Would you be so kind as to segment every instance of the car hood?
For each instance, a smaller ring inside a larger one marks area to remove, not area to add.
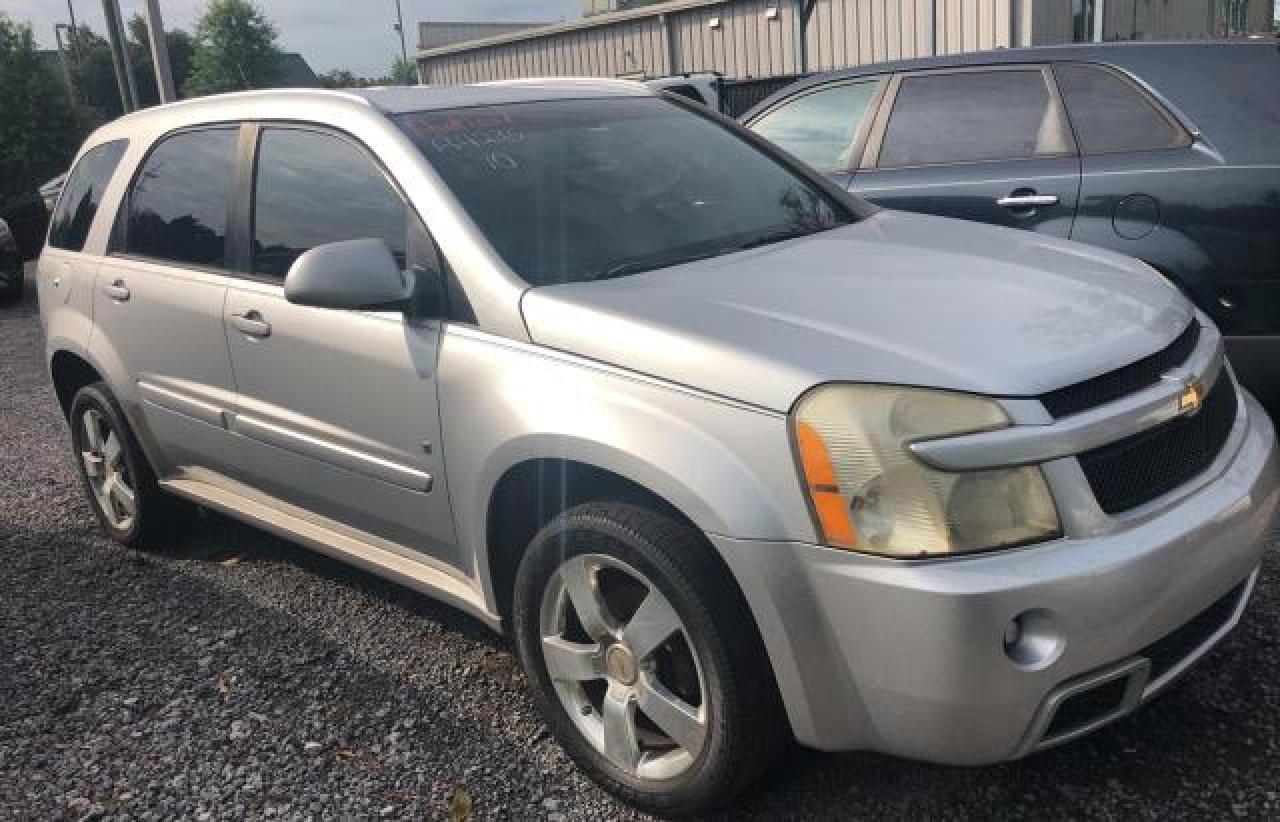
[[[774,410],[788,410],[801,393],[818,383],[833,381],[908,384],[1003,396],[1032,396],[1124,366],[1169,344],[1185,327],[1194,309],[1175,288],[1132,258],[1029,232],[884,210],[856,224],[795,240],[608,281],[531,288],[521,302],[528,330],[533,342]]]

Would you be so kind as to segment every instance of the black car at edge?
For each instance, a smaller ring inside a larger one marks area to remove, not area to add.
[[[1271,38],[1254,40],[1074,45],[982,52],[865,66],[809,77],[771,96],[741,117],[742,122],[866,198],[885,207],[943,215],[1032,230],[1100,246],[1145,260],[1188,294],[1222,328],[1235,369],[1250,389],[1273,398],[1280,393],[1280,45]]]

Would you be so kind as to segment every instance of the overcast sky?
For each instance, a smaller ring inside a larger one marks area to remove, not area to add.
[[[395,0],[257,0],[257,4],[277,27],[283,49],[302,53],[317,74],[336,68],[347,68],[362,76],[383,76],[399,52],[399,39],[391,27],[395,19]],[[408,49],[412,55],[416,42],[416,22],[423,20],[450,21],[555,21],[579,17],[583,5],[581,0],[401,0]],[[38,41],[45,48],[54,47],[53,24],[68,21],[67,0],[0,0],[0,10],[19,21],[32,23]],[[166,27],[192,30],[208,0],[159,0]],[[85,22],[98,32],[105,35],[101,0],[72,0],[77,22]],[[126,20],[146,5],[142,0],[120,0],[122,15]]]

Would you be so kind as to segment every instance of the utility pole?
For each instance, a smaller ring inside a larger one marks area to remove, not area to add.
[[[158,0],[146,0],[146,17],[148,36],[156,79],[156,84],[161,104],[177,100],[171,69],[167,41],[159,6]]]
[[[78,36],[78,32],[73,4],[72,0],[67,0],[70,24],[70,31],[68,37],[69,48],[74,58],[78,63],[80,57],[77,42]]]
[[[117,83],[125,113],[136,110],[139,106],[135,80],[123,32],[123,22],[117,0],[102,0],[104,15]]]
[[[74,34],[68,34],[68,44],[64,45],[63,40],[63,34],[64,30],[71,32],[72,28],[66,24],[58,23],[54,25],[55,33],[55,40],[63,71],[64,79],[67,88],[69,100],[73,104],[77,102],[68,51],[70,47],[70,43],[74,38]]]
[[[401,8],[401,0],[395,0],[397,17],[397,21],[394,27],[399,35],[402,52],[402,58],[407,61],[407,50]]]

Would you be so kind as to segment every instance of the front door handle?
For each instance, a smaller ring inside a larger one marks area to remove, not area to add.
[[[232,314],[230,318],[232,326],[246,335],[257,337],[268,337],[271,332],[271,326],[269,322],[265,321],[259,311],[251,310],[240,314]]]
[[[1012,209],[1027,209],[1039,207],[1057,205],[1060,201],[1058,195],[1023,194],[1014,193],[1008,196],[1002,197],[996,200],[997,205]]]
[[[121,302],[126,301],[130,298],[131,293],[122,279],[117,278],[111,282],[104,285],[102,289],[104,293],[110,298]]]

